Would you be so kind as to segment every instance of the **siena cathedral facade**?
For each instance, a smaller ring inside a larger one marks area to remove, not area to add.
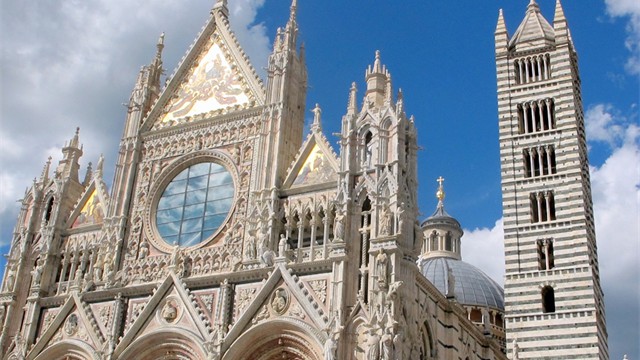
[[[209,20],[165,86],[161,86],[163,37],[158,41],[156,58],[141,70],[131,95],[111,191],[107,190],[102,158],[80,175],[79,160],[83,153],[78,131],[62,149],[63,158],[53,169],[50,159],[22,201],[0,293],[0,347],[3,359],[369,359],[608,359],[607,338],[597,260],[577,58],[559,0],[551,25],[532,0],[516,33],[508,35],[501,11],[495,32],[505,234],[506,276],[504,290],[484,273],[461,259],[462,227],[445,209],[443,181],[437,191],[438,205],[432,216],[420,222],[417,204],[417,136],[413,117],[406,114],[401,91],[396,93],[378,52],[366,70],[364,91],[351,85],[336,152],[323,132],[321,110],[316,104],[312,127],[304,134],[307,77],[303,47],[298,47],[297,2],[293,1],[288,23],[278,30],[268,62],[266,84],[260,79],[229,27],[227,1],[217,0]]]

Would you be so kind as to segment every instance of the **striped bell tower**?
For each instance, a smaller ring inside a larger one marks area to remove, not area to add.
[[[513,35],[509,37],[501,10],[495,34],[500,151],[501,163],[506,273],[505,284],[505,305],[508,354],[510,359],[609,359],[602,289],[600,284],[583,110],[577,56],[561,3],[557,0],[553,25],[549,24],[542,15],[536,2],[531,0],[523,20]]]

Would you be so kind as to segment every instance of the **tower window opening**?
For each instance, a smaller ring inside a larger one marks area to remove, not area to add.
[[[445,249],[448,251],[453,251],[453,246],[452,237],[450,232],[447,232],[445,236]]]
[[[523,152],[524,172],[526,177],[528,178],[532,176],[531,167],[531,158],[528,150],[524,148]]]
[[[437,251],[438,249],[438,238],[437,233],[435,230],[431,233],[430,238],[430,250],[433,251]]]
[[[550,173],[549,170],[549,160],[548,158],[546,149],[542,148],[540,150],[541,170],[541,175],[547,175]]]
[[[518,106],[517,104],[518,127],[520,129],[518,129],[520,134],[524,134],[525,132],[525,122],[523,106],[519,104]]]
[[[48,224],[51,218],[53,207],[54,202],[54,198],[52,197],[51,197],[48,202],[46,207],[44,219],[45,224]]]
[[[525,149],[523,151],[524,173],[525,177],[529,178],[530,177],[544,176],[557,173],[556,172],[555,153],[552,145],[537,148]]]
[[[539,222],[538,211],[538,201],[536,195],[532,193],[531,195],[530,193],[530,209],[531,223],[535,223]]]
[[[533,170],[532,172],[533,176],[538,176],[542,175],[542,174],[540,166],[540,160],[539,153],[537,149],[532,149],[531,152],[532,152],[533,164],[532,163]]]
[[[523,84],[535,82],[549,79],[551,77],[550,70],[550,58],[549,54],[544,54],[536,56],[514,60],[513,65],[514,65],[515,81],[516,84]]]
[[[545,286],[542,290],[541,292],[543,312],[546,313],[552,313],[556,311],[555,300],[554,289],[550,286]]]
[[[555,207],[555,202],[553,192],[548,191],[550,192],[547,192],[547,198],[548,216],[548,220],[551,221],[556,220]]]
[[[537,241],[537,250],[538,254],[539,270],[550,270],[554,268],[554,260],[553,239],[541,239]]]
[[[361,208],[361,232],[360,230],[361,238],[361,243],[362,255],[360,261],[360,265],[368,265],[369,257],[368,258],[369,244],[369,232],[371,221],[371,208],[372,208],[370,199],[367,196]]]
[[[373,147],[373,136],[371,132],[372,131],[366,131],[364,138],[363,159],[363,166],[369,169],[372,165]]]
[[[543,100],[527,102],[517,105],[517,111],[518,129],[520,134],[526,134],[550,130],[555,128],[554,104],[552,99],[545,99]]]

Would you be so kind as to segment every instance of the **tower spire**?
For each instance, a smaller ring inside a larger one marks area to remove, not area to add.
[[[49,156],[44,166],[41,174],[40,181],[42,183],[44,183],[49,179],[50,167],[52,159],[52,158],[53,157]]]
[[[367,103],[379,106],[385,103],[385,92],[391,92],[391,89],[386,86],[390,80],[390,75],[385,66],[381,62],[380,50],[376,50],[374,63],[367,68],[365,77],[367,84],[367,89],[365,95]]]
[[[508,32],[507,31],[503,14],[503,9],[499,9],[499,14],[495,32],[495,34],[505,34]]]
[[[292,0],[292,3],[290,7],[290,16],[288,24],[293,24],[296,22],[297,12],[297,0]]]
[[[556,0],[554,17],[553,24],[553,28],[555,33],[556,43],[558,44],[570,42],[571,44],[571,37],[567,22],[562,5],[560,0]]]

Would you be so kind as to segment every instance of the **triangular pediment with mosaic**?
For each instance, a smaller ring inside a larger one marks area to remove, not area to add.
[[[313,297],[309,297],[309,292],[298,277],[287,270],[284,264],[280,263],[276,266],[268,279],[254,292],[247,304],[240,304],[242,298],[236,299],[236,306],[242,306],[242,311],[237,315],[233,325],[226,337],[225,343],[230,344],[242,334],[254,326],[272,320],[285,318],[289,321],[304,323],[311,327],[318,329],[325,329],[330,321],[330,317],[316,301]]]
[[[201,342],[210,341],[214,335],[214,330],[204,310],[200,308],[198,302],[191,296],[189,291],[172,271],[169,275],[157,289],[152,297],[145,303],[137,317],[125,325],[125,335],[114,351],[115,355],[119,356],[132,344],[138,339],[142,338],[146,335],[164,331],[174,331],[178,329],[196,329]]]
[[[73,293],[61,307],[51,312],[51,316],[43,316],[41,327],[42,329],[33,347],[27,358],[34,358],[49,347],[62,342],[74,342],[81,341],[86,344],[92,349],[101,350],[106,346],[106,337],[101,331],[97,324],[97,320],[89,305],[80,299],[79,294]]]
[[[339,162],[338,157],[324,135],[321,131],[312,131],[308,136],[305,142],[302,146],[296,158],[290,167],[284,183],[284,188],[293,188],[312,185],[330,183],[334,184],[338,181]]]
[[[214,10],[208,22],[175,71],[166,88],[150,112],[142,130],[159,129],[185,123],[208,119],[261,105],[265,103],[265,91],[261,80],[229,27],[228,20],[224,11]]]
[[[97,225],[102,225],[107,211],[108,193],[105,185],[102,180],[98,178],[94,178],[86,188],[84,192],[81,196],[70,216],[67,222],[67,228],[72,229],[91,228]]]

